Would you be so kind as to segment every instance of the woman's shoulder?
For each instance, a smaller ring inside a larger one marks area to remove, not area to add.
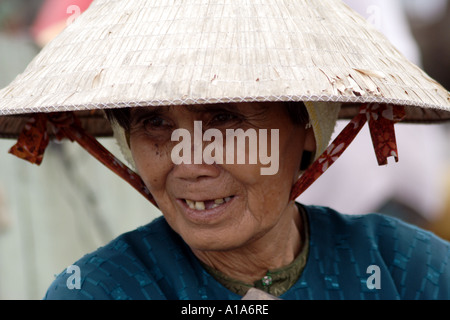
[[[405,243],[409,246],[416,246],[420,244],[428,245],[433,245],[433,243],[438,243],[447,250],[450,248],[450,243],[429,231],[394,217],[378,213],[371,213],[358,215],[348,214],[343,214],[337,211],[327,207],[313,206],[306,206],[308,215],[309,222],[313,233],[315,228],[320,226],[320,230],[326,229],[336,237],[340,237],[344,236],[357,238],[361,240],[366,239],[370,242],[379,244]]]
[[[360,282],[364,280],[370,267],[376,266],[384,276],[380,277],[385,290],[390,287],[391,292],[396,291],[397,298],[411,299],[450,298],[450,267],[450,243],[440,238],[431,232],[393,217],[382,214],[346,215],[326,207],[306,206],[309,222],[312,257],[316,256],[325,267],[334,268],[338,266],[351,268],[360,278]],[[381,295],[383,289],[376,292]],[[328,265],[322,261],[330,261]]]
[[[164,273],[168,272],[167,268],[171,268],[171,264],[161,267],[161,261],[171,261],[184,254],[180,248],[178,236],[172,231],[163,217],[159,217],[150,223],[119,236],[104,246],[84,256],[59,274],[49,288],[44,299],[165,299],[164,294],[161,290],[161,286],[170,286],[165,284]]]

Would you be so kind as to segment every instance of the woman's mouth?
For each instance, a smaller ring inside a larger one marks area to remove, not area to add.
[[[208,224],[217,223],[221,221],[234,212],[234,210],[230,210],[231,206],[235,206],[235,201],[238,197],[234,195],[232,196],[228,196],[223,198],[219,198],[206,200],[199,198],[195,200],[193,199],[178,198],[177,201],[183,209],[183,215],[189,220],[197,224]]]
[[[228,197],[202,201],[198,201],[187,199],[183,199],[184,201],[190,209],[201,211],[213,209],[221,206],[226,203],[230,201],[235,196],[228,196]]]

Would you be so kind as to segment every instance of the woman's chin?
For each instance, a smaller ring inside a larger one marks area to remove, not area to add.
[[[244,247],[248,242],[248,238],[243,236],[247,233],[236,228],[230,228],[229,230],[223,229],[219,230],[213,228],[209,230],[201,229],[192,230],[194,229],[183,230],[180,235],[191,249],[201,251],[229,251]]]

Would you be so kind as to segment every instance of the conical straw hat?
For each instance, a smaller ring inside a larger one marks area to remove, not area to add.
[[[22,127],[25,113],[64,111],[79,111],[86,129],[94,135],[111,135],[110,126],[104,120],[101,109],[121,107],[172,105],[251,101],[318,101],[352,103],[375,102],[407,106],[407,121],[450,120],[450,97],[448,91],[407,60],[373,27],[339,0],[266,0],[262,1],[238,0],[183,1],[157,0],[95,0],[87,11],[42,50],[22,74],[0,92],[0,129],[2,136],[16,136]],[[341,117],[351,117],[359,109],[344,105]]]

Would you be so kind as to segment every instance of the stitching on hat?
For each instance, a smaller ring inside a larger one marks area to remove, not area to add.
[[[200,98],[196,99],[192,98],[165,100],[156,100],[129,102],[124,101],[120,102],[100,103],[93,103],[77,105],[72,104],[55,106],[29,107],[21,107],[11,108],[5,107],[0,110],[0,115],[10,115],[26,113],[43,112],[76,111],[96,109],[121,108],[132,107],[154,106],[177,105],[203,104],[224,103],[255,102],[297,101],[328,102],[355,103],[375,103],[411,106],[443,110],[447,110],[443,107],[438,105],[430,105],[423,102],[413,102],[404,100],[374,97],[360,97],[326,96],[313,95],[309,96],[281,95],[279,96],[255,97],[230,97],[216,98]]]

